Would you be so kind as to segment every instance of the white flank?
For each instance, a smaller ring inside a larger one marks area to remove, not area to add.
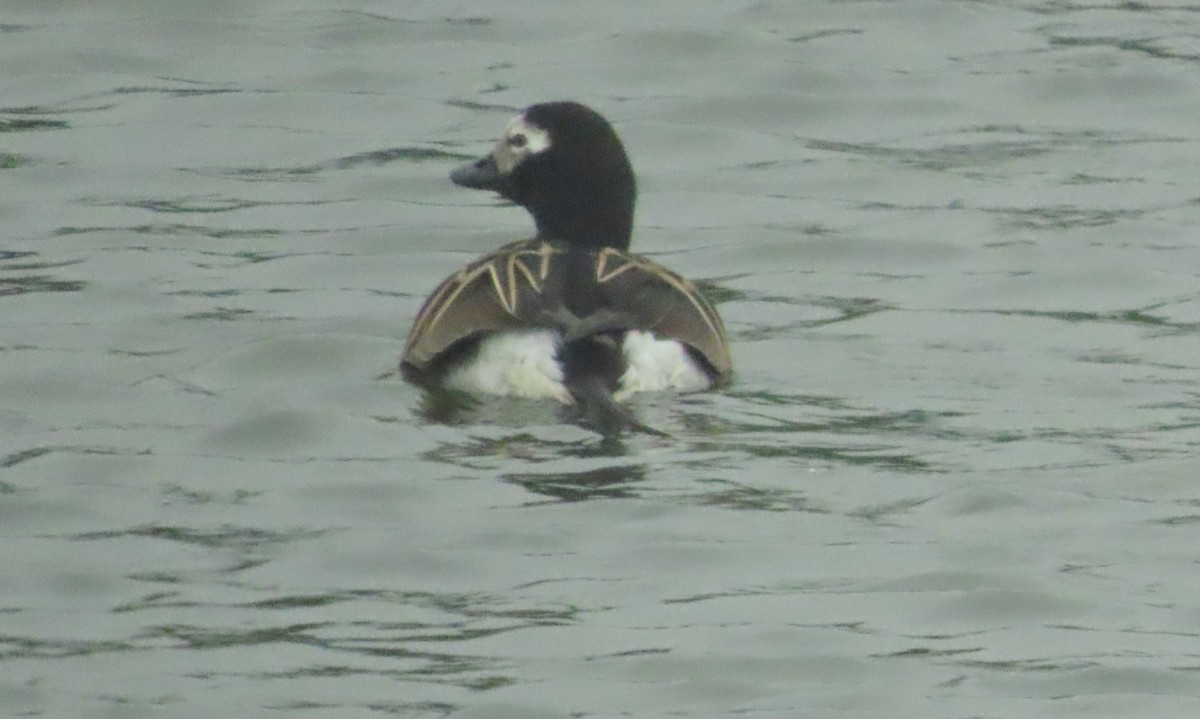
[[[652,333],[634,330],[626,334],[622,348],[628,366],[620,381],[620,388],[615,395],[616,399],[621,400],[636,392],[669,390],[683,392],[704,390],[710,386],[709,378],[679,342],[672,340],[658,340]]]
[[[574,403],[573,398],[563,384],[563,372],[557,360],[559,339],[556,333],[544,330],[499,333],[484,340],[473,360],[451,371],[445,379],[445,384],[452,388],[471,393],[487,393],[528,398],[553,398],[565,404]]]

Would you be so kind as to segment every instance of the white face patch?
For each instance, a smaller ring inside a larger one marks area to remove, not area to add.
[[[507,175],[527,156],[545,151],[551,144],[549,133],[544,129],[527,122],[522,114],[510,120],[503,137],[499,139],[492,154],[501,175]]]

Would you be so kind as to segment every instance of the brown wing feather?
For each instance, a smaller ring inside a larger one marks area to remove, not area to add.
[[[657,338],[677,340],[689,346],[701,355],[722,380],[732,373],[732,362],[722,321],[717,313],[691,282],[651,260],[607,247],[598,253],[596,262],[597,280],[605,288],[616,308],[634,317],[636,328],[652,331]]]
[[[721,381],[732,373],[732,363],[721,319],[692,283],[651,260],[611,248],[604,248],[594,253],[594,283],[603,301],[583,317],[565,308],[558,299],[550,300],[542,295],[548,281],[560,287],[564,277],[552,277],[562,250],[547,242],[529,240],[507,245],[477,260],[441,283],[422,307],[410,333],[401,362],[422,369],[457,342],[480,333],[534,327],[552,327],[562,332],[567,341],[591,334],[617,330],[639,329],[652,331],[658,338],[679,340],[699,353]]]
[[[521,241],[501,248],[479,259],[443,281],[429,297],[418,314],[408,338],[401,362],[423,369],[453,344],[478,333],[519,329],[530,325],[530,301],[540,296],[543,281],[548,270],[548,257],[554,250],[547,244],[531,241]]]

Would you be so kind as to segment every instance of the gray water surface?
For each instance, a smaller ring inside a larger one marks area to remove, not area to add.
[[[1194,717],[1200,715],[1200,187],[1200,14],[1192,3],[1058,2],[367,2],[12,2],[0,10],[0,715],[59,717],[431,717],[523,719],[582,717]],[[449,168],[486,150],[509,116],[532,102],[565,98],[587,101],[613,120],[635,162],[641,187],[635,248],[699,282],[726,318],[738,371],[733,386],[713,394],[637,397],[634,412],[672,435],[604,441],[543,403],[499,400],[442,416],[394,370],[411,319],[436,282],[479,253],[532,232],[524,212],[449,183]]]

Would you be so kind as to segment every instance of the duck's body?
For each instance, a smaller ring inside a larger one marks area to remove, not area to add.
[[[493,153],[450,174],[458,185],[498,192],[531,211],[539,232],[535,238],[510,244],[480,258],[440,284],[422,307],[410,333],[400,365],[406,378],[421,385],[446,387],[470,392],[553,398],[565,404],[610,405],[631,393],[646,390],[697,391],[725,382],[733,369],[721,319],[690,282],[654,262],[628,252],[636,190],[632,169],[616,134],[604,118],[576,102],[534,105],[512,121]],[[609,406],[603,427],[619,429],[630,422],[613,416]]]

